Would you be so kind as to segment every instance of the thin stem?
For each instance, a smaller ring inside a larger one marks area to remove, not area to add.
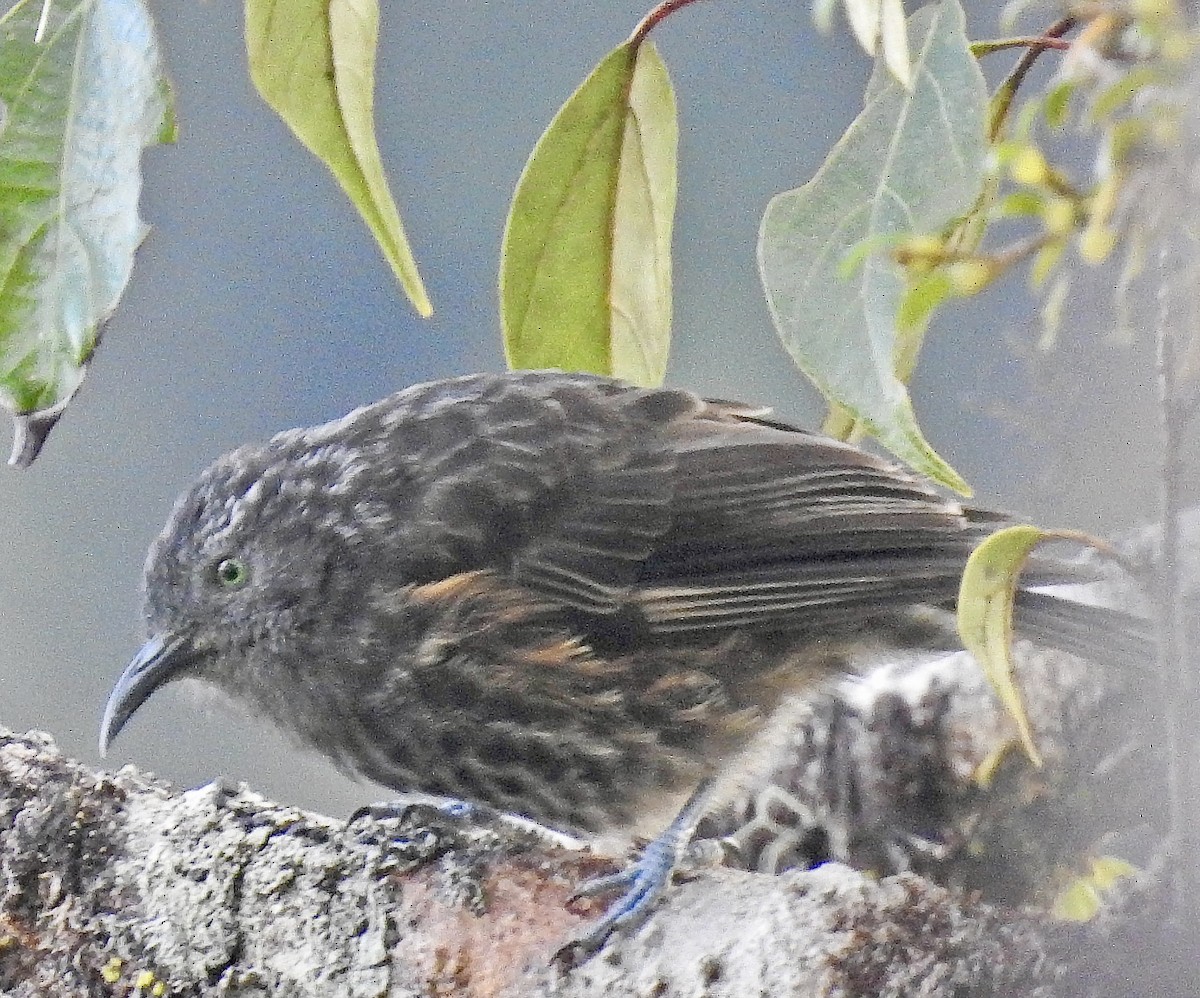
[[[994,141],[999,135],[1019,87],[1040,56],[1049,46],[1044,44],[1028,48],[1024,53],[1012,71],[999,86],[994,102],[989,129],[989,138]],[[1044,33],[1045,39],[1059,39],[1076,26],[1076,19],[1072,17],[1064,17],[1050,26]]]
[[[1022,36],[1009,38],[972,42],[970,46],[972,54],[978,57],[1013,48],[1021,48],[1042,50],[1049,49],[1064,51],[1071,49],[1072,42],[1048,35]]]
[[[630,36],[628,43],[635,49],[642,43],[650,32],[663,20],[672,13],[697,1],[698,0],[663,0],[648,12],[638,24]]]
[[[1057,236],[1052,233],[1041,233],[1026,238],[1015,243],[1008,248],[992,255],[992,259],[995,265],[1002,270],[1006,270],[1031,257],[1039,251],[1053,242]]]

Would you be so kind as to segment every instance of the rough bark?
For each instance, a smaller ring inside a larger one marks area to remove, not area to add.
[[[45,736],[29,735],[0,741],[0,785],[3,789],[3,913],[0,917],[0,984],[8,994],[48,996],[149,993],[158,982],[166,994],[309,996],[788,994],[915,994],[954,994],[955,970],[944,957],[972,953],[975,966],[1004,967],[991,977],[1011,987],[1039,980],[1039,948],[1027,921],[1008,922],[983,905],[964,903],[912,876],[875,884],[843,866],[829,866],[815,873],[770,877],[729,870],[709,871],[677,889],[643,932],[576,970],[563,973],[549,964],[552,953],[592,912],[569,913],[563,904],[575,879],[594,870],[595,862],[525,836],[434,821],[404,822],[392,841],[216,785],[177,794],[126,769],[114,776],[93,773],[59,755]],[[1025,951],[1021,959],[996,961],[1012,946]]]
[[[552,954],[599,913],[602,902],[568,903],[572,886],[612,865],[515,823],[416,805],[394,821],[334,821],[216,785],[180,792],[126,769],[114,775],[94,772],[59,755],[47,735],[0,735],[0,990],[24,998],[90,995],[385,996],[902,996],[1187,994],[1192,957],[1180,969],[1127,926],[1156,920],[1153,894],[1125,891],[1129,918],[1110,915],[1084,927],[1058,924],[1033,910],[987,904],[973,891],[948,891],[910,872],[877,880],[837,864],[776,876],[730,869],[700,869],[677,884],[644,926],[574,970],[553,965]],[[968,660],[952,657],[847,686],[840,696],[858,698],[864,718],[881,695],[914,710],[951,684],[953,707],[936,717],[949,753],[943,779],[968,785],[978,762],[1008,737]],[[1110,708],[1084,670],[1056,667],[1030,686],[1046,753],[1064,771],[1073,773],[1071,739],[1098,728],[1095,710]],[[877,726],[867,722],[847,752],[864,754],[858,775],[897,764]],[[962,883],[961,855],[932,870]],[[962,786],[943,819],[954,825]],[[868,810],[879,826],[886,793]]]

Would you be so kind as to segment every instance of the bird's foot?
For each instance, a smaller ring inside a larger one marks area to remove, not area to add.
[[[707,781],[699,787],[665,831],[646,845],[625,869],[615,874],[591,879],[579,885],[572,896],[572,900],[620,890],[621,894],[605,911],[601,918],[583,934],[572,939],[555,953],[553,961],[565,967],[577,966],[598,952],[614,934],[627,934],[637,929],[647,918],[681,867],[693,865],[688,861],[692,833],[708,805],[711,786]]]

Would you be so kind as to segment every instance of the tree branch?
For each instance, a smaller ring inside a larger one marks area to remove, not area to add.
[[[1071,995],[1072,967],[1088,966],[1087,985],[1118,996],[1134,964],[1109,934],[1099,951],[1088,946],[1094,927],[1063,926],[1026,910],[982,903],[976,891],[950,892],[910,872],[876,881],[838,864],[776,876],[725,869],[696,870],[675,887],[643,927],[569,972],[550,965],[551,954],[598,914],[602,901],[567,905],[574,884],[612,867],[608,861],[556,844],[551,836],[505,818],[457,817],[431,805],[413,805],[396,821],[335,821],[215,785],[181,793],[128,769],[113,775],[93,772],[60,756],[47,736],[0,734],[0,991],[21,998],[129,994],[307,996],[487,996],[804,995]],[[847,754],[828,763],[840,772],[852,767],[864,837],[885,820],[902,829],[900,818],[883,814],[886,802],[899,799],[931,760],[891,735],[913,727],[881,725],[886,717],[925,717],[949,755],[934,767],[950,805],[938,811],[953,826],[963,805],[978,813],[974,772],[1012,736],[969,659],[962,653],[908,665],[895,664],[815,701],[796,741],[813,745],[810,729],[851,712],[863,723],[837,728]],[[1070,739],[1098,725],[1095,670],[1064,666],[1062,655],[1028,670],[1030,708],[1048,757],[1072,772]],[[985,796],[990,818],[1023,804],[996,789]],[[1113,963],[1111,981],[1095,968],[1094,951]],[[799,754],[794,771],[812,774],[812,761]],[[1035,834],[1053,834],[1044,819]],[[948,696],[949,710],[930,709]],[[961,868],[944,865],[952,881]]]

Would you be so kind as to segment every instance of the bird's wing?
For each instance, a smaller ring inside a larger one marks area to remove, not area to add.
[[[918,602],[941,602],[953,597],[966,558],[978,535],[957,504],[942,497],[920,481],[871,454],[826,438],[736,413],[680,426],[677,438],[676,490],[671,528],[645,567],[636,602],[655,630],[678,631],[744,625],[819,627]]]
[[[719,629],[733,625],[816,626],[901,604],[950,599],[975,535],[958,506],[881,459],[853,447],[765,419],[760,411],[730,403],[706,403],[686,392],[629,390],[605,397],[598,413],[588,406],[571,408],[556,435],[542,421],[534,445],[565,457],[563,479],[513,557],[514,577],[539,595],[593,615],[633,613],[654,631]]]
[[[415,387],[333,426],[339,440],[351,436],[361,451],[375,450],[370,488],[381,535],[379,557],[405,551],[396,569],[406,581],[430,581],[477,568],[503,573],[537,598],[598,620],[606,618],[664,633],[722,631],[732,626],[817,631],[917,603],[952,603],[966,558],[976,542],[1008,518],[960,507],[900,468],[854,447],[771,420],[764,410],[727,402],[706,402],[684,391],[636,389],[610,379],[545,371],[476,376]],[[1081,579],[1078,564],[1037,555],[1023,577],[1030,585]],[[1066,611],[1056,602],[1045,617],[1051,631]]]
[[[676,457],[662,429],[703,403],[686,392],[638,390],[609,379],[552,372],[524,372],[499,375],[480,375],[412,388],[362,413],[363,432],[381,453],[372,467],[396,470],[389,481],[377,480],[376,492],[391,514],[386,548],[401,548],[411,556],[397,567],[406,580],[427,581],[462,571],[482,569],[503,572],[541,597],[588,614],[610,614],[626,603],[647,560],[670,528]]]

